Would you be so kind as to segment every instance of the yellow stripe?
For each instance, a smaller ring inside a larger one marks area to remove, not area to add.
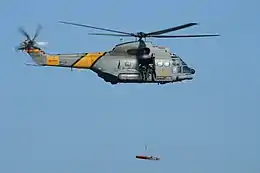
[[[26,49],[25,51],[29,53],[39,53],[40,51],[40,49]]]
[[[92,66],[96,61],[98,58],[104,55],[104,52],[97,52],[93,53],[89,53],[80,59],[77,63],[73,65],[73,67],[78,68],[88,68],[92,67]]]
[[[45,52],[43,50],[36,48],[32,48],[34,49],[25,49],[24,51],[30,54],[31,53],[37,53],[41,55],[43,55]]]
[[[52,66],[56,66],[60,64],[59,60],[59,56],[55,55],[55,56],[48,55],[46,58],[46,65]]]

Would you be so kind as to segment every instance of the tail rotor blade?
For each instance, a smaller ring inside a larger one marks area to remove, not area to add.
[[[24,49],[24,46],[16,46],[15,49],[16,53],[17,52]]]
[[[42,28],[43,27],[39,24],[36,29],[33,39],[31,39],[29,35],[23,28],[24,27],[19,27],[18,29],[20,33],[26,37],[26,39],[20,43],[20,45],[16,47],[15,48],[16,51],[28,49],[33,48],[37,48],[36,44],[37,45],[41,46],[42,45],[44,46],[48,44],[47,42],[36,42],[35,40],[38,36],[39,35]]]
[[[41,29],[42,29],[42,26],[40,25],[39,24],[36,30],[35,34],[32,40],[34,41],[36,38],[36,36],[37,38],[39,34]]]
[[[23,29],[25,28],[20,27],[19,30],[19,32],[25,36],[28,40],[31,40],[29,34]]]

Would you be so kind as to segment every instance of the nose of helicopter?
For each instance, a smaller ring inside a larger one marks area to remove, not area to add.
[[[184,65],[183,70],[184,73],[195,74],[195,69],[192,68],[187,66],[185,66]]]
[[[190,72],[191,74],[195,74],[196,71],[194,70],[196,69],[190,68]]]

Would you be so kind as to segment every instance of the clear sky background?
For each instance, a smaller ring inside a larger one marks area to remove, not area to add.
[[[259,15],[259,0],[218,1],[202,0],[195,1],[191,0],[131,1],[86,1],[82,0],[66,1],[59,0],[31,1],[8,0],[0,2],[1,36],[1,73],[0,94],[1,98],[0,129],[0,172],[5,173],[127,173],[139,172],[164,173],[176,172],[181,173],[260,173],[260,139],[259,134],[260,110],[260,87],[259,66],[260,62],[259,43],[260,34]],[[200,22],[199,26],[192,27],[172,34],[221,33],[221,38],[169,39],[154,39],[152,43],[168,47],[183,58],[188,64],[196,69],[196,78],[192,81],[167,85],[135,84],[121,84],[113,86],[99,78],[92,71],[69,71],[71,69],[30,67],[23,64],[31,61],[29,56],[22,53],[15,53],[14,48],[25,38],[16,30],[23,25],[32,36],[39,22],[44,28],[37,40],[50,42],[45,51],[55,53],[107,51],[120,42],[119,38],[91,36],[86,34],[93,30],[56,23],[59,20],[65,20],[114,29],[132,32],[143,31],[148,32],[190,22]],[[163,159],[159,162],[135,160],[137,154],[159,155]],[[143,149],[147,143],[148,151]]]

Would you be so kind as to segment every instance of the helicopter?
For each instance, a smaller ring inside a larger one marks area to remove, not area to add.
[[[146,38],[178,38],[201,37],[206,37],[221,36],[218,34],[186,35],[161,35],[163,34],[187,28],[199,24],[197,23],[188,23],[157,31],[146,33],[143,32],[131,33],[109,29],[91,26],[72,22],[62,21],[58,21],[60,23],[105,31],[112,32],[114,33],[87,33],[90,35],[109,36],[130,37],[135,37],[135,41],[130,41],[117,44],[110,51],[94,52],[52,54],[46,52],[40,47],[41,43],[35,41],[42,27],[41,25],[38,25],[34,37],[30,38],[29,34],[20,26],[19,31],[27,38],[15,49],[29,54],[37,66],[63,67],[81,69],[90,69],[106,82],[113,84],[126,83],[149,83],[162,84],[178,82],[186,80],[192,80],[195,74],[195,69],[188,66],[181,57],[170,51],[169,47],[166,47],[155,45],[148,41],[146,41]]]

